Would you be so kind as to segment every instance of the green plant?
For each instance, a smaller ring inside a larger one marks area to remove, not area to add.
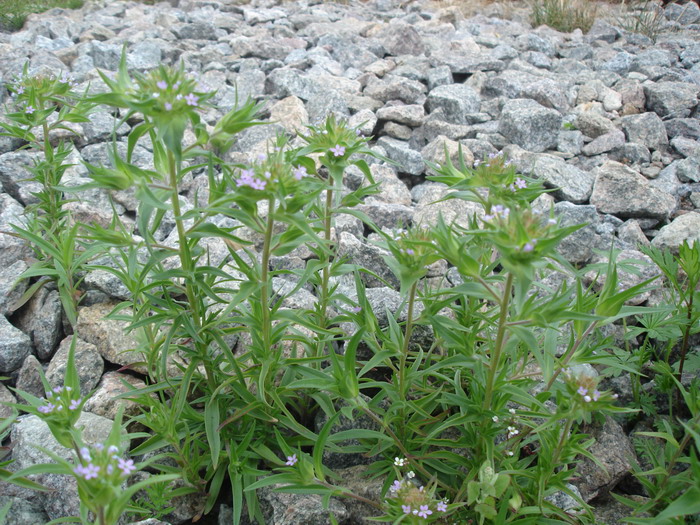
[[[68,160],[72,150],[72,144],[61,141],[54,145],[54,133],[62,130],[72,132],[69,123],[87,122],[92,105],[81,99],[73,90],[75,85],[71,77],[65,72],[60,76],[29,76],[26,64],[21,79],[9,87],[14,95],[14,111],[6,113],[7,121],[0,124],[5,131],[2,135],[13,137],[27,142],[27,147],[38,154],[31,170],[32,176],[31,180],[39,184],[41,190],[33,194],[37,202],[26,206],[27,222],[23,225],[13,225],[16,235],[26,240],[35,251],[36,261],[22,274],[21,278],[39,278],[15,305],[16,309],[25,302],[41,287],[53,280],[57,285],[62,304],[69,321],[74,327],[77,321],[77,308],[80,298],[79,285],[82,279],[79,273],[96,253],[94,248],[78,242],[79,225],[74,223],[64,206],[69,202],[65,197],[61,182],[66,171],[71,165]]]
[[[651,39],[655,43],[666,22],[663,10],[657,0],[632,0],[628,2],[624,0],[621,3],[622,14],[616,17],[616,23],[621,27],[627,31],[644,35]]]
[[[589,2],[584,0],[536,0],[532,5],[531,19],[534,26],[547,25],[559,31],[566,32],[571,32],[575,29],[581,29],[585,34],[592,26],[596,16],[596,7],[593,2]]]
[[[0,12],[0,26],[4,25],[13,30],[17,30],[21,29],[28,15],[32,13],[39,13],[55,7],[74,9],[82,7],[85,1],[81,0],[39,0],[27,2],[20,0],[3,0],[2,5],[2,9]]]

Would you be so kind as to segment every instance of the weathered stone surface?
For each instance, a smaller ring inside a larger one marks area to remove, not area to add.
[[[74,361],[80,381],[80,389],[82,395],[86,395],[97,385],[104,370],[104,362],[95,345],[86,342],[78,338],[75,343]],[[68,359],[69,350],[74,336],[69,336],[62,341],[56,353],[51,360],[46,371],[46,378],[52,386],[60,386],[64,384],[64,380]]]
[[[597,496],[604,495],[614,488],[621,479],[631,471],[631,462],[636,456],[630,440],[624,433],[620,425],[608,416],[603,426],[595,426],[588,432],[596,441],[588,451],[602,464],[603,468],[587,458],[583,458],[576,467],[581,479],[573,483],[578,487],[584,501],[589,501]]]
[[[143,381],[127,374],[116,372],[107,372],[102,377],[94,393],[88,400],[84,406],[85,411],[110,419],[114,419],[120,407],[123,407],[125,416],[132,416],[139,413],[139,405],[132,401],[124,399],[116,399],[118,395],[128,392],[134,389],[144,388],[146,386]],[[125,383],[129,385],[134,388],[129,388]]]
[[[698,103],[698,94],[700,87],[692,84],[677,82],[657,82],[648,85],[644,85],[644,90],[646,98],[646,108],[663,118],[684,118],[689,116]]]
[[[464,84],[450,84],[436,87],[429,94],[426,102],[429,111],[432,112],[441,109],[447,121],[454,124],[467,124],[466,114],[479,112],[481,103],[478,93],[470,87]]]
[[[533,169],[533,174],[543,180],[546,187],[551,188],[557,188],[554,194],[557,198],[578,204],[587,202],[592,192],[595,177],[592,173],[584,171],[572,165],[568,164],[560,158],[547,155],[540,155],[535,162]]]
[[[515,99],[507,102],[502,112],[498,130],[507,140],[518,145],[527,150],[534,152],[542,152],[556,147],[558,134],[561,127],[562,117],[557,111],[543,107],[532,99]]]
[[[663,227],[651,242],[655,246],[659,248],[667,248],[677,252],[679,246],[686,241],[690,244],[694,242],[700,242],[700,213],[696,212],[690,212],[677,217],[669,224]]]
[[[8,373],[18,369],[24,360],[32,352],[32,345],[29,337],[10,323],[4,315],[0,315],[0,333],[4,335],[0,339],[0,373]]]
[[[650,217],[664,220],[676,207],[676,202],[674,197],[667,193],[650,186],[647,180],[642,175],[623,165],[615,162],[610,161],[595,170],[596,178],[590,200],[591,204],[595,205],[599,212],[614,214],[622,218]]]
[[[668,145],[668,138],[664,124],[660,117],[654,113],[648,112],[643,114],[626,116],[621,119],[622,126],[628,141],[641,144],[652,150]]]
[[[125,332],[126,322],[111,320],[106,318],[116,305],[112,303],[99,303],[92,306],[80,308],[76,330],[78,336],[85,341],[94,345],[103,358],[111,363],[129,367],[135,363],[145,361],[142,353],[137,350],[139,345],[134,336]],[[138,371],[145,372],[142,365],[137,365],[133,368]]]

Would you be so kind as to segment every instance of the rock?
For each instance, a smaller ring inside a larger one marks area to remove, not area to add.
[[[74,361],[80,381],[80,389],[83,396],[87,395],[99,382],[104,369],[104,363],[95,345],[86,342],[81,339],[77,339],[75,347]],[[74,336],[69,336],[62,341],[56,353],[51,360],[46,371],[46,378],[52,386],[62,386],[64,382],[69,350]]]
[[[0,314],[7,316],[12,314],[16,309],[16,303],[22,297],[28,286],[28,279],[19,280],[18,277],[29,267],[24,260],[18,260],[7,266],[0,267]]]
[[[700,88],[696,85],[678,82],[657,82],[648,85],[644,85],[644,91],[646,98],[646,108],[663,118],[684,118],[689,116],[698,103],[698,92]]]
[[[388,54],[396,56],[403,55],[420,55],[424,53],[425,49],[420,35],[412,25],[400,23],[386,25],[381,32],[382,37],[381,41]]]
[[[270,120],[279,123],[289,134],[296,134],[300,131],[305,131],[305,127],[309,122],[309,116],[304,105],[302,100],[295,96],[289,96],[274,104],[270,109]]]
[[[24,360],[32,351],[32,345],[29,336],[13,326],[4,315],[0,315],[0,333],[4,334],[0,340],[0,373],[8,373],[17,370],[22,364]]]
[[[45,287],[36,292],[30,300],[24,307],[18,316],[18,325],[23,332],[30,336],[38,357],[43,360],[50,358],[54,351],[61,337],[63,329],[62,323],[63,309],[58,290],[49,290]]]
[[[420,153],[411,148],[408,142],[388,137],[381,137],[377,142],[378,145],[384,148],[389,158],[399,164],[399,171],[413,175],[419,175],[423,173],[425,166]]]
[[[48,523],[51,519],[44,511],[42,505],[38,502],[31,502],[22,498],[0,495],[0,508],[9,503],[11,505],[10,510],[5,518],[4,525],[24,525],[31,524]]]
[[[621,131],[616,129],[603,135],[599,136],[591,142],[583,147],[582,150],[583,154],[588,156],[599,155],[616,149],[625,145],[625,134]]]
[[[479,95],[470,87],[464,84],[450,84],[436,87],[429,94],[426,102],[428,109],[431,113],[439,109],[441,109],[447,122],[455,124],[468,124],[466,117],[467,114],[479,112],[481,104]]]
[[[652,150],[656,150],[668,145],[669,141],[663,121],[654,113],[648,112],[643,114],[624,116],[621,120],[622,126],[628,141],[641,144]]]
[[[133,367],[133,369],[142,373],[146,372],[144,365],[133,365],[136,363],[143,362],[145,358],[142,353],[136,350],[140,345],[132,334],[126,332],[127,323],[120,321],[111,320],[106,318],[116,305],[112,303],[100,303],[79,309],[78,322],[76,328],[76,332],[81,339],[96,346],[100,354],[106,361],[126,367]],[[121,313],[128,314],[128,310]]]
[[[273,525],[290,525],[296,523],[305,523],[319,525],[330,525],[334,523],[346,523],[350,515],[345,505],[336,499],[331,499],[329,504],[324,503],[321,496],[314,494],[297,494],[275,491],[282,485],[271,485],[258,490],[257,493],[266,523]],[[335,520],[331,522],[330,515],[334,515]]]
[[[609,119],[594,111],[585,111],[578,115],[575,123],[577,128],[585,135],[594,139],[616,130],[615,124]]]
[[[342,257],[346,257],[362,267],[376,274],[378,278],[365,273],[361,274],[362,279],[366,286],[373,287],[384,286],[384,280],[394,286],[398,286],[398,280],[385,264],[384,259],[388,252],[376,246],[361,241],[352,234],[345,232],[341,232],[338,245],[338,256]]]
[[[616,486],[624,476],[631,472],[632,468],[630,461],[634,461],[635,453],[629,438],[625,434],[621,426],[608,416],[602,426],[596,425],[587,432],[597,441],[588,449],[600,465],[585,457],[578,463],[577,469],[580,479],[574,483],[578,488],[584,501],[588,502],[595,497],[605,495]]]
[[[647,280],[655,277],[659,275],[659,270],[653,262],[650,257],[636,250],[622,250],[615,259],[615,262],[618,266],[617,270],[618,276],[618,285],[617,289],[621,292],[629,289]],[[588,283],[592,283],[595,288],[599,290],[603,287],[606,280],[606,275],[602,274],[598,275],[597,271],[591,271],[585,274],[585,278]],[[649,299],[652,291],[647,291],[626,301],[625,304],[633,306],[640,305]],[[608,265],[608,257],[598,257],[592,262],[595,262]]]
[[[440,165],[446,162],[446,155],[448,155],[452,163],[456,166],[460,166],[460,145],[461,149],[462,160],[467,168],[473,166],[475,159],[473,154],[469,148],[440,134],[422,149],[421,154],[425,161]]]
[[[44,396],[46,390],[41,379],[41,375],[43,369],[41,364],[34,355],[28,355],[23,362],[21,367],[18,371],[16,385],[17,389],[39,398]],[[20,397],[20,403],[27,404],[24,399]]]
[[[667,248],[677,253],[679,247],[685,240],[690,244],[696,242],[700,242],[700,213],[694,211],[678,216],[669,224],[661,228],[658,234],[651,241],[652,245],[658,248]]]
[[[5,403],[17,403],[17,399],[15,397],[8,389],[3,383],[0,383],[0,419],[10,418],[13,414],[14,409],[6,405]]]
[[[509,141],[518,145],[527,150],[534,152],[542,152],[556,147],[558,135],[562,122],[562,117],[557,111],[543,107],[532,99],[517,99],[508,101],[502,110],[498,131]]]
[[[578,204],[587,202],[592,192],[595,177],[592,173],[586,172],[572,165],[570,165],[560,158],[547,155],[539,155],[533,167],[533,172],[538,178],[542,179],[546,187],[551,188],[557,188],[553,195],[557,198]]]
[[[125,399],[117,399],[117,396],[146,386],[143,381],[132,376],[117,372],[107,372],[102,377],[97,387],[95,392],[88,400],[84,406],[85,411],[110,419],[114,419],[120,407],[123,407],[125,417],[137,415],[140,411],[139,406],[136,402]],[[134,388],[129,388],[125,383],[129,385]]]
[[[687,2],[683,4],[670,3],[664,8],[666,19],[685,25],[696,24],[700,22],[700,7],[692,2]]]
[[[568,261],[573,264],[583,264],[589,261],[593,253],[597,236],[595,226],[599,221],[595,206],[585,205],[577,205],[564,201],[555,204],[554,208],[555,216],[559,219],[559,224],[563,227],[575,225],[586,224],[585,227],[576,231],[561,242],[558,249],[559,253]]]
[[[482,206],[476,203],[459,199],[442,200],[447,195],[448,191],[446,187],[440,184],[431,183],[427,185],[425,190],[417,201],[413,220],[415,225],[425,225],[432,226],[436,225],[440,215],[447,224],[454,222],[463,227],[468,227],[469,221],[473,215],[482,216],[484,213]]]
[[[591,204],[595,205],[599,212],[614,214],[621,218],[632,218],[649,217],[664,220],[676,209],[676,202],[674,197],[667,193],[652,187],[642,175],[623,165],[612,161],[608,161],[594,171],[596,178],[590,200]]]
[[[407,104],[405,105],[386,106],[378,110],[376,114],[377,118],[381,120],[392,121],[412,127],[417,127],[421,125],[425,117],[425,111],[423,105]]]

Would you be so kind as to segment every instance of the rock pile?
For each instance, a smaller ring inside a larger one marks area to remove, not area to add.
[[[484,14],[464,19],[457,10],[426,1],[373,0],[340,4],[299,1],[256,0],[244,6],[225,0],[178,0],[157,4],[98,0],[77,11],[55,10],[31,17],[21,32],[0,35],[0,81],[12,82],[28,60],[30,73],[71,74],[80,87],[101,88],[96,69],[115,71],[125,44],[129,68],[141,71],[178,62],[197,75],[201,87],[216,90],[216,109],[203,116],[210,125],[246,96],[266,101],[272,125],[247,130],[233,150],[237,160],[265,148],[266,141],[281,130],[294,134],[307,123],[319,123],[331,112],[377,137],[374,148],[398,163],[398,168],[376,163],[370,167],[384,190],[361,207],[381,227],[435,222],[439,210],[447,219],[463,220],[476,210],[468,203],[452,200],[433,205],[445,193],[442,185],[425,181],[426,162],[441,162],[446,148],[455,155],[459,144],[468,162],[503,150],[522,172],[541,179],[554,190],[548,200],[563,224],[589,223],[563,244],[562,254],[578,266],[593,261],[595,249],[607,250],[612,242],[631,259],[644,259],[636,246],[647,243],[674,249],[685,239],[700,241],[700,8],[694,3],[666,8],[667,21],[655,44],[645,36],[630,33],[599,19],[587,34],[531,27],[524,17],[509,20]],[[68,342],[57,291],[46,287],[19,310],[13,307],[28,285],[16,282],[33,254],[15,238],[0,234],[0,375],[9,375],[18,388],[42,396],[37,370],[43,367],[50,379],[60,377],[65,367]],[[126,292],[107,272],[92,272],[85,280],[86,299],[80,312],[77,363],[85,391],[99,389],[84,414],[94,432],[104,432],[115,413],[114,396],[123,390],[122,377],[137,385],[139,380],[114,370],[140,359],[120,352],[136,346],[119,324],[102,318]],[[0,231],[22,222],[23,208],[33,202],[35,186],[26,180],[34,155],[9,138],[0,137]],[[67,180],[71,185],[86,182],[87,172],[81,162],[106,163],[113,130],[125,148],[128,124],[114,130],[115,117],[103,109],[81,125]],[[620,426],[612,423],[600,430],[598,460],[611,468],[604,477],[594,470],[578,487],[586,500],[607,491],[629,471],[629,463],[616,452],[630,446]],[[40,499],[9,487],[2,498],[16,497],[9,523],[42,523],[77,511],[75,496]],[[361,224],[347,223],[339,237],[341,252],[383,277],[390,277],[374,247],[364,241]],[[21,467],[38,461],[28,439],[47,432],[29,416],[12,428],[13,457]],[[307,516],[316,507],[279,501],[280,495],[270,492],[271,523],[325,523],[325,518]],[[89,199],[71,204],[73,214],[85,221],[109,222],[111,209],[107,195],[96,191]],[[399,293],[368,281],[368,296],[389,305]],[[116,205],[127,221],[136,204],[132,195],[115,194]],[[207,176],[193,179],[182,200],[192,204],[194,193],[202,189]],[[153,156],[146,148],[136,147],[135,160],[147,167]],[[301,508],[298,521],[283,521],[281,512]],[[0,400],[13,400],[12,394],[0,383]],[[0,99],[11,105],[8,91],[0,83]],[[360,184],[356,173],[349,172],[347,185]],[[170,521],[181,524],[191,517],[184,513]],[[353,515],[348,509],[335,515]]]

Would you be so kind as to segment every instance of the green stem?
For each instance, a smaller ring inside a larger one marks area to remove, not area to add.
[[[505,338],[509,303],[512,293],[514,275],[510,272],[507,277],[503,295],[500,302],[500,311],[498,329],[494,350],[492,354],[487,380],[484,401],[484,409],[487,411],[491,410],[496,374],[500,367],[500,362],[503,349],[505,345]]]
[[[330,263],[331,259],[329,255],[324,255],[324,265],[322,271],[322,277],[320,293],[320,313],[318,321],[319,326],[324,329],[327,327],[327,312],[329,300]],[[324,240],[329,247],[331,238],[332,216],[333,189],[329,187],[326,191],[326,196],[324,212]],[[320,356],[325,343],[320,342],[317,348],[316,357]]]
[[[179,167],[172,152],[168,150],[169,183],[171,194],[171,203],[178,236],[178,252],[182,270],[185,274],[184,283],[186,297],[192,312],[191,318],[197,332],[200,333],[202,324],[202,317],[193,283],[194,261],[191,254],[180,207],[178,185],[178,175]],[[217,388],[213,370],[209,361],[206,357],[207,348],[201,348],[201,344],[193,337],[193,343],[197,349],[199,355],[206,372],[208,386],[212,392]]]
[[[272,329],[270,320],[269,297],[269,293],[270,287],[269,282],[269,263],[274,223],[274,207],[275,201],[273,196],[268,202],[268,212],[265,233],[261,264],[262,265],[261,276],[261,305],[263,322],[262,333],[263,345],[265,349],[270,349],[271,343],[271,333]]]
[[[414,306],[418,280],[412,284],[409,292],[408,303],[407,321],[406,324],[402,351],[400,356],[399,375],[399,388],[403,401],[406,397],[407,385],[405,380],[406,364],[409,347],[409,343],[413,328],[413,320]]]

